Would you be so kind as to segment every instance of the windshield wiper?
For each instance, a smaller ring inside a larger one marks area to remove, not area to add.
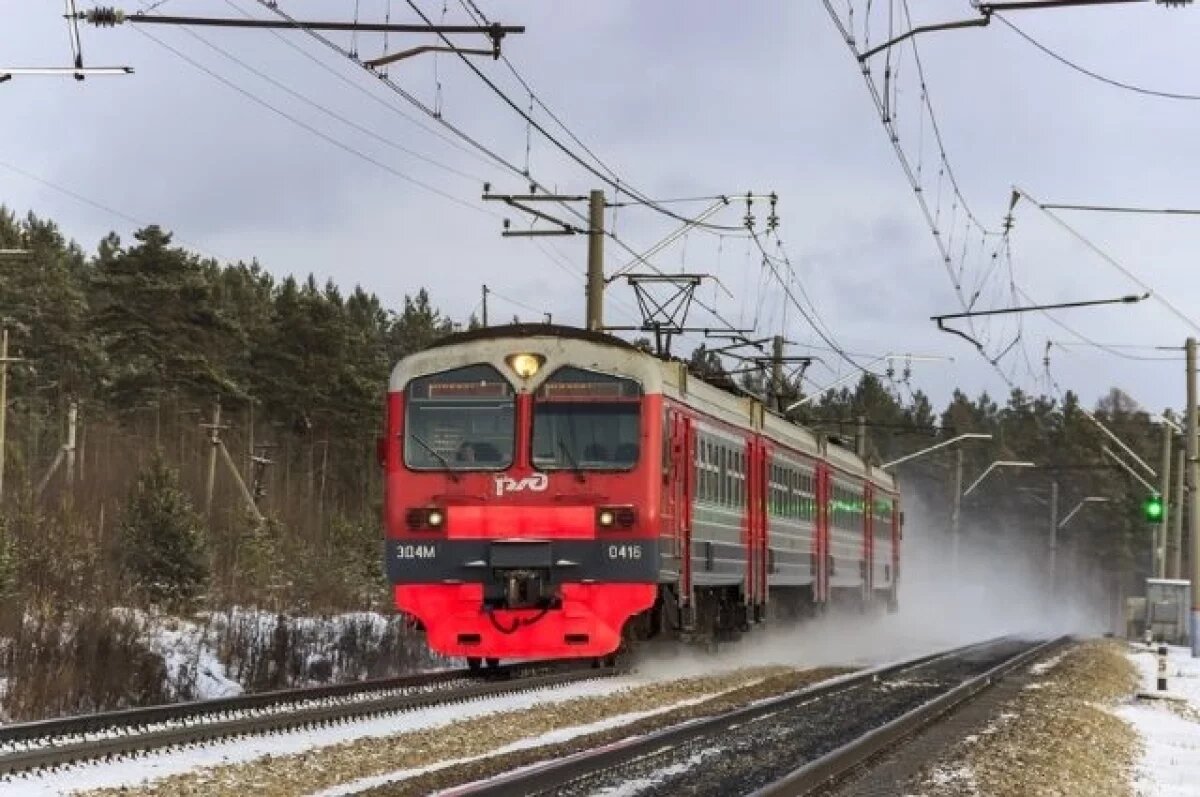
[[[459,482],[459,476],[451,466],[447,459],[420,436],[414,433],[410,432],[410,437],[415,440],[434,457],[435,457],[442,466],[449,474],[452,481]]]
[[[560,437],[558,441],[559,448],[571,466],[577,480],[582,484],[585,480],[584,471],[574,456],[571,452],[564,439]]]

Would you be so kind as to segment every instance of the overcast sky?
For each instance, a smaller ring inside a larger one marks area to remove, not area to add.
[[[522,215],[479,201],[484,180],[503,193],[528,187],[356,66],[300,33],[128,26],[82,30],[85,61],[92,66],[131,65],[137,74],[118,78],[15,78],[0,87],[0,204],[54,218],[89,251],[111,229],[127,240],[140,221],[173,229],[178,241],[224,260],[257,258],[269,271],[331,278],[344,287],[361,284],[393,307],[424,286],[437,305],[461,320],[477,307],[483,282],[495,289],[491,317],[582,321],[585,238],[502,239],[501,217],[526,225]],[[504,51],[537,94],[587,147],[637,190],[655,198],[778,192],[779,232],[801,282],[836,341],[863,365],[886,353],[952,356],[955,362],[913,363],[912,383],[942,405],[955,385],[1003,399],[1009,388],[967,341],[938,332],[928,316],[961,309],[944,264],[856,64],[822,3],[594,2],[476,0],[488,18],[528,29],[504,41]],[[961,193],[984,226],[999,231],[1015,184],[1043,202],[1198,208],[1200,102],[1146,96],[1097,82],[1049,58],[997,20],[988,27],[922,35],[918,44],[929,98]],[[1008,18],[1052,50],[1104,76],[1162,91],[1199,94],[1200,9],[1166,9],[1145,2],[1125,7],[1020,12]],[[745,235],[694,232],[654,258],[659,268],[719,275],[699,292],[725,319],[768,335],[784,331],[798,355],[824,344],[763,270]],[[1059,216],[1190,318],[1200,318],[1200,218],[1061,212]],[[1107,298],[1141,291],[1138,285],[1028,202],[1017,203],[1010,239],[1013,281],[1040,303]],[[390,78],[467,134],[522,169],[526,164],[527,125],[454,56],[423,56],[391,66]],[[888,98],[905,150],[970,294],[1001,238],[964,237],[939,161],[910,50],[897,50]],[[1150,409],[1184,404],[1181,353],[1120,348],[1125,355],[1175,359],[1129,360],[1080,345],[1051,348],[1053,378],[1092,401],[1117,384]],[[0,68],[69,64],[67,30],[58,0],[0,0]],[[1176,346],[1197,330],[1153,298],[1140,304],[1061,312],[1055,317],[1094,341],[1119,346]],[[1042,363],[1046,343],[1078,340],[1043,316],[1032,315],[999,366],[1027,391],[1048,390]],[[537,180],[563,193],[585,193],[599,182],[533,131],[527,164]],[[608,214],[618,236],[638,250],[674,230],[676,222],[645,208],[624,207]],[[169,0],[157,13],[270,16],[255,0]],[[913,2],[915,25],[974,16],[967,0]],[[283,0],[283,10],[307,18],[349,19],[355,2]],[[1011,305],[1007,262],[1001,254],[976,308]],[[525,109],[530,99],[503,64],[479,57],[473,63]],[[608,290],[607,322],[636,322],[631,289],[616,280]],[[977,327],[990,355],[999,354],[1018,331],[1012,320]],[[850,368],[833,351],[811,350],[830,366],[809,371],[817,383],[828,383]],[[383,52],[381,37],[334,34],[336,42],[371,58]],[[837,0],[840,15],[853,6],[859,45],[866,40],[864,1]],[[888,1],[875,0],[870,43],[887,31]],[[360,0],[362,20],[382,21],[388,0]],[[711,221],[736,227],[746,209],[737,201]],[[577,152],[583,151],[538,108],[534,117]],[[605,248],[610,273],[629,260],[611,240]],[[392,0],[392,20],[417,19],[405,0]],[[447,23],[469,21],[459,0],[448,0]],[[429,39],[392,36],[391,51]],[[690,321],[711,327],[716,321],[696,307]],[[442,5],[422,0],[421,9],[440,21]],[[37,180],[66,189],[103,207],[75,199]],[[706,205],[669,205],[690,215]],[[871,60],[881,86],[883,56]],[[893,30],[906,26],[896,3]],[[761,230],[768,208],[753,207]]]

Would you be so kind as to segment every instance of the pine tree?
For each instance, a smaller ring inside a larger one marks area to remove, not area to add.
[[[154,603],[171,606],[186,604],[195,599],[206,585],[209,575],[207,555],[201,533],[201,521],[179,483],[178,474],[166,465],[160,455],[140,473],[119,525],[120,555],[123,572],[132,584]]]
[[[109,357],[109,397],[116,406],[126,410],[158,404],[172,396],[198,402],[209,402],[215,394],[242,397],[244,392],[229,378],[219,355],[240,343],[241,333],[223,314],[202,263],[192,254],[170,246],[171,236],[155,225],[135,232],[136,246],[99,261],[93,281],[94,292],[93,323]]]

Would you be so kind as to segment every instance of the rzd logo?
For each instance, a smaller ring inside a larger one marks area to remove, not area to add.
[[[501,475],[495,476],[496,496],[502,496],[507,492],[511,493],[524,491],[537,492],[545,491],[548,487],[548,478],[546,474],[538,473],[519,479],[517,479]]]

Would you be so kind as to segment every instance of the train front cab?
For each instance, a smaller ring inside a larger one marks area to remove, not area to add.
[[[637,356],[558,339],[527,339],[515,349],[512,339],[430,350],[405,361],[392,376],[383,462],[386,472],[387,569],[398,609],[421,623],[431,649],[443,655],[481,659],[604,657],[618,651],[626,621],[654,604],[659,563],[655,479],[658,455],[661,397],[647,392],[648,375],[637,373]],[[589,350],[588,368],[577,367],[580,345]]]

